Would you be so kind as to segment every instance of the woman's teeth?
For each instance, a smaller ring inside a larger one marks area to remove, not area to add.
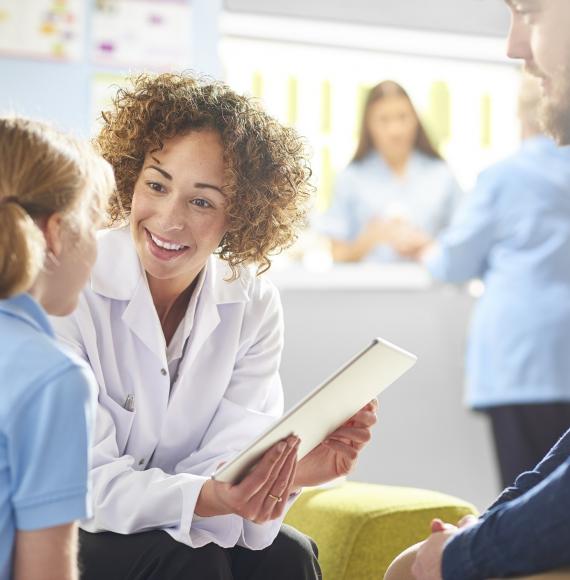
[[[165,249],[173,251],[178,251],[183,249],[187,247],[183,245],[182,245],[164,242],[155,237],[153,234],[149,232],[150,235],[153,242],[158,246],[164,249]]]

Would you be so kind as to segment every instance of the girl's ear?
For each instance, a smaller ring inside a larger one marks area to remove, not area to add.
[[[61,253],[63,249],[63,239],[64,223],[63,216],[59,213],[56,212],[48,217],[42,224],[38,224],[43,231],[46,242],[46,246],[48,251],[57,258]]]

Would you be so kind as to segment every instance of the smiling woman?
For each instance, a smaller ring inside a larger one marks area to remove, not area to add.
[[[233,457],[283,413],[283,395],[278,371],[283,344],[283,325],[280,301],[276,288],[258,273],[270,267],[270,255],[293,242],[311,191],[308,167],[300,138],[225,85],[197,80],[188,75],[137,76],[131,89],[120,91],[97,142],[114,169],[118,187],[110,208],[111,225],[120,226],[102,233],[99,239],[99,259],[77,312],[56,326],[60,337],[90,362],[99,382],[99,405],[93,461],[94,517],[82,526],[81,554],[84,580],[103,578],[129,580],[182,578],[314,579],[320,575],[314,544],[297,531],[282,525],[282,519],[301,487],[331,480],[350,471],[370,435],[370,426],[377,420],[372,402],[301,461],[297,461],[298,438],[292,436],[271,448],[252,473],[236,486],[211,480],[210,475],[219,464]]]
[[[217,147],[223,158],[222,174],[216,176],[216,184],[226,201],[227,229],[218,250],[221,256],[228,261],[234,273],[238,264],[258,264],[263,271],[270,266],[269,255],[286,247],[294,241],[296,229],[304,222],[306,204],[313,190],[308,183],[310,169],[306,160],[304,144],[294,130],[284,127],[260,110],[252,100],[237,94],[222,83],[202,81],[183,75],[165,74],[158,77],[142,75],[133,79],[133,89],[120,89],[116,97],[114,110],[102,114],[106,122],[97,141],[101,151],[116,169],[118,181],[118,196],[113,200],[110,209],[112,223],[121,223],[130,211],[135,186],[146,158],[148,163],[160,166],[156,154],[165,154],[164,145],[169,138],[182,136],[191,132],[210,133],[208,147]],[[196,190],[210,189],[207,182]]]

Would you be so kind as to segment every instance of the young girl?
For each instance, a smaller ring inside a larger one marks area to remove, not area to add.
[[[82,361],[64,351],[56,341],[46,314],[61,316],[73,311],[95,258],[96,248],[94,234],[97,219],[112,190],[113,180],[110,167],[91,150],[39,123],[19,118],[0,118],[0,580],[70,580],[77,577],[75,520],[89,516],[87,479],[93,379],[90,371]]]
[[[238,453],[283,412],[283,395],[278,372],[283,344],[282,312],[277,289],[247,266],[269,267],[269,256],[290,243],[304,214],[304,205],[310,191],[308,170],[299,138],[223,84],[201,82],[183,74],[134,78],[132,89],[120,91],[97,142],[114,168],[119,192],[110,209],[115,224],[129,224],[106,232],[99,240],[100,255],[77,312],[57,325],[60,336],[88,359],[99,381],[99,406],[93,464],[94,517],[82,527],[81,555],[85,579],[161,579],[187,578],[312,579],[320,576],[314,545],[300,533],[281,524],[286,510],[301,487],[332,479],[351,470],[376,418],[373,403],[297,464],[294,436],[270,449],[254,471],[238,485],[223,484],[209,478],[218,465]]]

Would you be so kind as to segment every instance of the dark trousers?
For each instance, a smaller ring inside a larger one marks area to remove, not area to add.
[[[79,553],[81,580],[306,580],[313,580],[322,578],[317,558],[318,554],[316,544],[309,538],[291,527],[284,525],[272,545],[262,550],[254,551],[239,547],[225,549],[213,544],[198,548],[192,548],[178,542],[165,532],[160,530],[128,535],[107,532],[92,534],[80,530],[80,548]]]
[[[511,486],[518,475],[523,472],[534,468],[556,442],[570,427],[570,403],[561,403],[512,405],[499,406],[485,409],[491,420],[492,428],[503,487]]]

